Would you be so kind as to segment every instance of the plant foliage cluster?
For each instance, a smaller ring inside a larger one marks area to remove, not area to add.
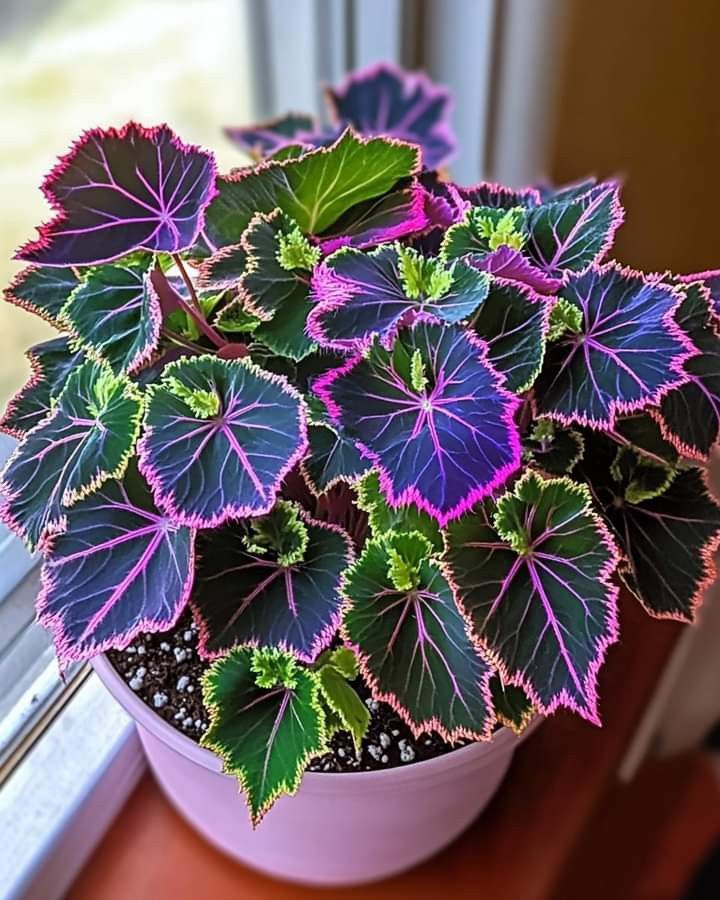
[[[622,582],[653,615],[690,620],[713,570],[711,555],[720,534],[720,509],[706,488],[702,468],[720,431],[720,275],[645,275],[606,259],[623,214],[617,183],[589,181],[559,189],[454,185],[441,170],[453,148],[447,93],[422,78],[381,67],[354,76],[331,94],[336,123],[329,130],[300,115],[228,133],[262,160],[220,176],[210,153],[181,142],[166,125],[89,131],[61,158],[42,186],[55,214],[17,254],[26,263],[5,298],[54,323],[60,336],[28,350],[33,375],[6,410],[1,426],[20,440],[2,475],[2,519],[44,557],[38,619],[52,631],[62,664],[128,645],[140,632],[170,630],[188,604],[200,628],[200,654],[211,661],[204,689],[212,724],[203,739],[238,777],[257,822],[279,794],[296,790],[308,760],[323,751],[336,728],[361,741],[369,716],[352,685],[362,678],[374,698],[391,703],[416,735],[433,728],[447,739],[489,739],[499,722],[521,731],[532,716],[567,707],[598,724],[597,676],[608,647],[618,639],[617,587]]]

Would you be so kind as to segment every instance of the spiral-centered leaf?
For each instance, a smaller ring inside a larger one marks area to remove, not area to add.
[[[138,446],[140,469],[150,482],[156,504],[179,522],[198,527],[213,527],[231,518],[262,514],[271,508],[282,479],[304,453],[307,445],[305,418],[297,392],[283,378],[263,372],[246,359],[228,362],[209,355],[168,364],[164,369],[161,383],[151,386],[146,419],[146,430]]]
[[[59,656],[64,661],[86,659],[110,647],[120,649],[128,645],[140,632],[164,631],[172,628],[188,600],[194,576],[193,544],[194,532],[159,515],[153,507],[146,489],[135,483],[123,483],[112,481],[67,512],[67,530],[53,538],[42,571],[43,586],[38,601],[39,621],[52,631]]]
[[[30,379],[10,401],[0,422],[0,429],[19,438],[41,422],[52,411],[52,402],[62,391],[69,376],[85,359],[81,351],[71,351],[67,337],[60,337],[31,347],[26,353],[32,372]]]
[[[362,345],[375,335],[384,335],[393,330],[404,316],[410,313],[427,313],[445,322],[454,323],[472,315],[488,294],[489,277],[460,262],[448,267],[401,247],[383,246],[368,254],[350,248],[337,251],[316,270],[313,277],[313,295],[317,303],[308,319],[308,331],[321,345],[342,350]],[[410,285],[405,274],[404,264],[427,269]],[[444,282],[439,290],[431,291],[433,279]]]
[[[457,607],[445,571],[436,563],[428,560],[429,543],[418,532],[391,535],[391,548],[382,537],[366,542],[362,556],[346,575],[344,589],[347,599],[343,617],[343,632],[359,655],[362,671],[376,698],[389,702],[405,720],[416,735],[433,728],[450,741],[462,736],[489,738],[494,717],[489,691],[490,667],[469,636],[466,622]],[[389,574],[393,557],[391,550],[404,556],[415,572],[415,585],[409,589],[400,589]]]
[[[123,129],[96,129],[85,133],[45,179],[42,190],[58,215],[40,230],[40,237],[22,247],[17,256],[28,261],[53,266],[84,265],[112,260],[139,248],[155,251],[176,252],[192,246],[202,226],[204,210],[214,195],[216,170],[213,157],[195,147],[183,144],[165,124],[149,130],[130,122]]]
[[[207,210],[205,234],[207,242],[213,250],[237,243],[255,213],[269,213],[278,207],[296,222],[305,234],[322,234],[355,205],[387,193],[400,180],[414,174],[419,166],[419,151],[407,144],[383,138],[364,140],[348,129],[330,147],[323,147],[297,158],[267,162],[251,170],[244,170],[218,179],[219,194]]]
[[[720,435],[720,339],[711,305],[711,292],[701,283],[687,285],[684,298],[676,314],[676,322],[689,336],[699,353],[685,362],[684,369],[688,380],[673,391],[668,392],[661,401],[659,417],[666,435],[670,438],[681,453],[686,456],[705,459]]]
[[[486,647],[508,683],[521,686],[541,712],[550,713],[560,706],[572,708],[591,721],[598,722],[596,677],[607,647],[617,639],[616,589],[609,580],[620,555],[612,539],[590,507],[589,491],[567,479],[546,480],[527,472],[512,492],[500,498],[493,522],[489,502],[449,526],[447,537],[447,559],[459,601],[471,619],[474,633]]]
[[[103,266],[91,271],[84,282],[73,292],[61,315],[62,321],[69,326],[74,343],[107,361],[116,372],[133,372],[150,359],[158,344],[162,315],[159,301],[150,280],[148,270],[151,263],[149,259],[141,263]]]
[[[685,381],[682,364],[694,351],[691,343],[672,318],[680,299],[670,287],[632,271],[612,264],[601,268],[593,268],[583,275],[572,278],[560,293],[560,297],[578,307],[583,314],[579,333],[568,333],[548,347],[544,367],[536,383],[535,393],[538,411],[564,423],[576,422],[602,428],[612,428],[617,415],[658,402],[667,391]]]
[[[339,624],[341,598],[339,592],[340,576],[354,556],[348,535],[336,527],[317,522],[301,514],[300,523],[305,530],[307,543],[301,558],[283,565],[276,550],[260,554],[252,541],[252,520],[214,532],[202,549],[199,581],[192,603],[200,626],[200,651],[203,656],[213,658],[238,645],[280,646],[296,652],[301,659],[311,663],[331,640]]]
[[[382,487],[392,507],[412,501],[438,519],[441,525],[462,513],[469,505],[503,483],[520,462],[519,437],[512,417],[519,401],[502,388],[498,377],[484,359],[484,347],[457,327],[420,323],[399,331],[390,351],[376,341],[365,355],[350,360],[344,368],[331,371],[316,382],[314,387],[339,423],[380,470]],[[412,385],[412,357],[421,362],[427,384],[421,390]]]
[[[258,651],[237,647],[209,669],[204,679],[203,700],[210,713],[210,726],[203,736],[201,744],[215,752],[223,759],[225,772],[236,776],[246,797],[253,825],[257,825],[280,794],[292,794],[296,792],[308,761],[323,750],[325,743],[325,718],[320,704],[318,683],[314,673],[293,665],[291,656],[275,651],[267,651],[281,657],[289,684],[279,683],[269,687],[260,686],[257,664]]]
[[[328,95],[337,119],[349,123],[362,134],[382,134],[402,139],[421,146],[425,168],[434,169],[447,163],[454,153],[456,142],[450,127],[451,98],[447,89],[437,86],[421,73],[405,73],[387,64],[381,64],[352,74],[341,86],[329,90]]]
[[[115,376],[106,364],[88,361],[75,371],[58,397],[52,413],[31,430],[12,455],[3,473],[0,489],[5,496],[2,512],[3,519],[34,548],[45,532],[54,532],[64,524],[66,508],[96,489],[109,479],[121,477],[134,446],[142,415],[142,399],[138,388],[122,376]]]

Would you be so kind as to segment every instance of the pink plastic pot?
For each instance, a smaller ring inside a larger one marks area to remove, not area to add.
[[[209,841],[239,861],[274,876],[314,885],[351,885],[378,880],[414,866],[453,841],[484,809],[503,780],[519,740],[508,728],[500,729],[490,743],[475,743],[431,760],[377,772],[337,774],[306,773],[296,796],[280,798],[254,832],[235,779],[221,773],[220,759],[171,727],[131,691],[103,655],[92,660],[100,679],[136,722],[141,741],[154,774],[174,805]]]

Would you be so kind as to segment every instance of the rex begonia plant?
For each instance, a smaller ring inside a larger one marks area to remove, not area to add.
[[[245,146],[267,155],[260,163],[218,175],[212,154],[181,142],[166,125],[89,131],[61,158],[42,186],[55,215],[16,255],[26,263],[5,296],[56,325],[61,336],[29,349],[32,378],[10,403],[1,426],[20,441],[2,474],[2,519],[44,558],[37,616],[53,633],[61,665],[127,646],[139,633],[170,630],[188,605],[198,626],[210,725],[202,740],[239,779],[256,823],[281,792],[294,793],[309,759],[324,752],[337,728],[362,741],[369,713],[354,688],[360,678],[374,699],[389,702],[416,735],[433,729],[448,741],[489,739],[500,722],[520,732],[533,716],[565,707],[598,724],[598,674],[608,647],[618,639],[618,586],[622,582],[652,615],[692,621],[720,535],[720,509],[706,488],[703,466],[720,432],[720,275],[647,275],[606,259],[623,214],[617,183],[589,181],[558,190],[453,184],[439,168],[453,148],[447,93],[423,78],[382,67],[354,76],[331,95],[336,121],[328,130],[299,115],[231,134]]]

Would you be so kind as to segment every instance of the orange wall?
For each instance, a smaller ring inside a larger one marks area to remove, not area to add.
[[[570,181],[592,171],[601,176],[625,175],[624,201],[628,218],[618,234],[615,254],[625,263],[648,270],[670,268],[681,273],[720,266],[720,0],[570,0],[569,31],[564,75],[560,78],[559,106],[551,143],[550,174],[555,182]]]

